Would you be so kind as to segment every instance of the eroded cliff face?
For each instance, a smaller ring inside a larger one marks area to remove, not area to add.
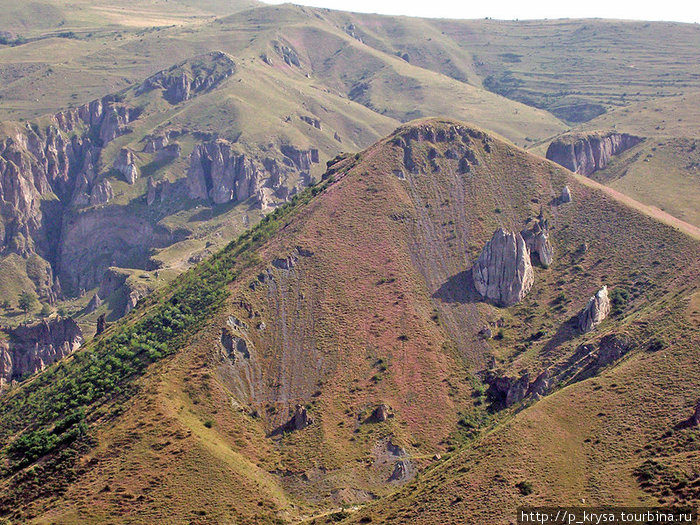
[[[114,191],[103,155],[104,148],[116,138],[130,132],[130,125],[141,116],[142,109],[130,106],[123,95],[111,95],[73,109],[66,110],[30,123],[8,123],[0,136],[0,255],[15,253],[25,258],[36,254],[49,263],[47,277],[53,284],[49,292],[37,290],[42,300],[52,301],[63,291],[71,295],[96,285],[107,267],[142,260],[151,248],[165,246],[179,238],[136,217],[122,206],[104,206],[114,199]],[[165,98],[173,102],[187,100],[216,86],[235,71],[233,61],[223,53],[215,52],[188,61],[156,74],[134,89],[136,93],[161,89]],[[129,184],[134,184],[139,176],[135,154],[123,147],[112,165]],[[151,145],[160,154],[155,158],[179,156],[180,145],[168,143],[168,135],[161,139],[154,138]]]
[[[546,153],[546,158],[576,173],[587,176],[606,167],[612,157],[640,143],[642,138],[624,133],[606,132],[593,132],[591,133],[580,133],[565,135],[557,139],[550,144]]]
[[[301,149],[291,145],[257,147],[218,139],[215,135],[193,129],[146,128],[151,133],[132,143],[123,138],[117,148],[114,139],[145,128],[155,114],[163,111],[162,102],[152,103],[159,90],[163,98],[173,104],[183,103],[220,85],[236,71],[234,61],[225,53],[213,52],[189,60],[157,73],[129,90],[28,123],[5,123],[0,130],[0,257],[15,254],[25,258],[37,256],[44,260],[49,287],[34,290],[43,302],[75,296],[98,285],[106,269],[115,266],[149,270],[155,269],[150,258],[153,249],[163,248],[184,239],[192,230],[161,226],[160,219],[189,205],[182,197],[207,200],[210,205],[239,202],[250,198],[264,210],[286,200],[310,181],[310,169],[320,161],[318,149]],[[175,140],[186,134],[194,143],[187,178],[157,180],[152,171],[182,156],[182,145]],[[123,181],[133,187],[125,192],[119,187]],[[142,201],[150,208],[146,212],[141,205]]]
[[[0,340],[0,389],[5,387],[12,382],[42,370],[47,366],[75,352],[83,342],[82,332],[74,320],[69,318],[44,320],[33,326],[22,326],[12,329],[7,329],[2,332],[6,337]]]
[[[190,165],[187,176],[187,184],[190,198],[208,200],[216,204],[243,201],[254,195],[261,206],[265,206],[268,199],[266,188],[276,193],[279,198],[288,197],[287,188],[283,186],[284,179],[293,173],[298,174],[303,180],[308,181],[311,167],[319,162],[318,149],[298,149],[292,146],[284,145],[279,148],[284,160],[279,164],[272,156],[261,160],[252,158],[245,154],[237,153],[233,144],[227,141],[218,139],[197,145],[190,156]]]

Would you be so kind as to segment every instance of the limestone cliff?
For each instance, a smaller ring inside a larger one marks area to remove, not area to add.
[[[69,318],[44,320],[35,325],[18,327],[4,330],[5,339],[0,339],[0,388],[14,381],[42,370],[47,366],[69,355],[79,348],[83,341],[82,333],[75,321]]]
[[[606,167],[612,157],[634,146],[643,140],[642,138],[624,133],[608,132],[591,132],[589,133],[576,133],[562,136],[550,143],[546,153],[546,158],[576,173],[587,176]]]
[[[269,194],[262,189],[267,187],[278,193],[279,198],[285,198],[289,193],[280,191],[283,187],[283,179],[294,172],[307,179],[312,165],[319,162],[318,149],[302,150],[286,144],[280,147],[284,159],[281,164],[269,156],[260,161],[242,153],[237,153],[234,144],[220,139],[196,145],[190,157],[190,165],[187,175],[187,184],[190,198],[208,200],[216,204],[243,201],[255,195],[262,207],[267,205]]]

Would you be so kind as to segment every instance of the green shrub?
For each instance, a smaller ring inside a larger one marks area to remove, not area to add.
[[[521,494],[526,496],[532,494],[534,491],[533,487],[531,482],[527,481],[521,481],[516,484],[516,486],[517,487]]]

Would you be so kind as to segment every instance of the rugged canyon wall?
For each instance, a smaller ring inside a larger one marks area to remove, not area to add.
[[[47,366],[75,352],[83,342],[82,332],[74,320],[69,318],[57,318],[49,320],[44,320],[33,326],[22,326],[12,329],[6,329],[1,332],[0,345],[0,390],[12,382],[42,370]]]
[[[268,189],[280,198],[285,198],[290,194],[287,186],[283,184],[288,176],[295,172],[307,183],[310,179],[309,172],[313,164],[319,163],[319,154],[317,149],[300,149],[287,145],[281,145],[282,163],[271,157],[267,157],[261,160],[252,158],[244,153],[238,153],[234,145],[227,141],[219,139],[197,145],[191,154],[190,165],[187,176],[187,185],[190,198],[208,200],[216,204],[243,201],[255,195],[261,207],[265,208],[267,193],[263,190]]]
[[[98,285],[107,269],[114,266],[149,269],[151,251],[183,240],[191,231],[160,226],[159,219],[181,209],[183,197],[205,200],[214,205],[242,201],[252,197],[263,210],[286,200],[299,188],[309,183],[311,166],[320,162],[318,149],[301,149],[287,143],[272,149],[266,145],[264,154],[253,145],[240,145],[194,129],[154,129],[137,144],[127,144],[115,150],[110,144],[117,138],[142,129],[148,117],[162,110],[162,103],[152,105],[154,89],[170,104],[182,104],[217,87],[237,71],[233,60],[222,52],[213,52],[189,60],[157,73],[129,90],[26,123],[6,123],[0,126],[0,257],[14,253],[24,258],[38,256],[46,262],[43,279],[52,285],[35,290],[42,301],[52,302],[61,297],[75,296]],[[186,179],[176,181],[154,180],[146,164],[168,163],[180,157],[183,151],[177,140],[185,134],[195,142]],[[119,182],[126,182],[142,195],[127,203],[114,201]],[[141,188],[142,171],[148,175],[145,189]],[[152,209],[147,212],[140,208],[140,198]]]
[[[587,176],[606,167],[612,157],[640,143],[644,139],[626,133],[606,132],[592,132],[590,133],[578,133],[565,135],[555,140],[550,144],[546,153],[546,158],[576,173]]]

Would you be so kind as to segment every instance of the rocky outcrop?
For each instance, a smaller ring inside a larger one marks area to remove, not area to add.
[[[392,473],[387,481],[394,482],[403,482],[407,481],[413,477],[415,473],[415,468],[410,460],[400,460],[395,463]]]
[[[518,380],[512,382],[508,389],[507,394],[506,392],[505,406],[509,407],[523,400],[528,393],[530,384],[528,372],[524,372]]]
[[[262,183],[262,178],[255,164],[246,155],[234,153],[231,143],[221,140],[205,143],[196,146],[190,158],[190,167],[187,174],[187,182],[190,198],[210,200],[216,204],[245,200],[256,193],[258,185]]]
[[[552,264],[553,260],[553,248],[549,240],[549,227],[548,222],[541,213],[538,218],[530,228],[522,231],[521,234],[530,254],[532,264],[537,263],[546,268]]]
[[[274,158],[267,157],[261,161],[251,158],[245,154],[238,154],[231,143],[223,140],[216,140],[197,145],[190,156],[190,165],[187,176],[187,187],[190,198],[208,200],[216,204],[242,201],[254,196],[262,208],[271,206],[272,194],[284,198],[290,196],[284,185],[284,178],[294,172],[300,173],[302,181],[308,181],[311,166],[319,162],[319,154],[317,149],[302,150],[288,145],[281,146],[280,150],[283,155],[283,163],[279,163]]]
[[[122,148],[119,153],[114,163],[113,167],[122,174],[125,180],[130,184],[134,184],[138,177],[138,170],[135,164],[135,158],[133,153],[128,148]]]
[[[300,119],[310,125],[320,130],[321,128],[321,123],[319,119],[314,117],[304,115],[300,117]]]
[[[492,371],[488,372],[484,380],[489,386],[488,392],[489,396],[495,403],[497,407],[503,408],[507,408],[519,403],[529,396],[536,400],[540,398],[549,391],[551,378],[549,371],[545,370],[539,374],[533,382],[530,382],[530,376],[529,372],[525,371],[519,377],[503,376],[497,375]]]
[[[318,149],[313,149],[304,150],[288,145],[281,145],[280,150],[286,158],[284,162],[300,171],[304,171],[308,172],[311,168],[312,164],[316,164],[319,163],[319,154]]]
[[[610,334],[603,337],[600,342],[597,359],[597,364],[600,366],[605,366],[618,360],[631,349],[631,341],[627,336],[623,335]]]
[[[46,128],[30,123],[8,126],[6,134],[0,137],[0,234],[0,249],[8,248],[16,253],[25,254],[35,251],[48,260],[53,241],[49,226],[61,222],[64,206],[84,206],[104,203],[112,197],[111,188],[104,181],[97,181],[97,166],[103,145],[127,131],[127,125],[139,116],[140,110],[128,107],[110,96],[52,116]],[[59,199],[48,205],[43,197],[54,194]]]
[[[199,94],[209,91],[218,85],[224,80],[235,73],[235,63],[229,56],[222,52],[217,51],[196,57],[157,73],[147,79],[137,90],[137,95],[155,89],[161,89],[166,100],[172,104],[176,104],[190,99]]]
[[[95,184],[91,192],[89,202],[93,206],[98,205],[105,204],[114,198],[114,193],[111,185],[108,180],[104,179],[99,182],[100,183]]]
[[[636,145],[644,139],[624,133],[608,132],[592,132],[590,133],[576,133],[563,136],[555,140],[550,144],[546,153],[546,158],[576,173],[587,176],[606,167],[612,157]]]
[[[98,336],[102,334],[106,329],[107,325],[106,318],[106,314],[103,313],[103,314],[98,317],[96,324],[96,336]]]
[[[593,330],[607,317],[610,312],[611,307],[608,295],[607,286],[603,286],[595,295],[591,297],[583,311],[579,314],[578,321],[578,327],[581,332],[585,333]]]
[[[292,47],[275,42],[274,44],[274,48],[277,53],[284,61],[287,65],[292,66],[301,67],[301,63],[297,53]]]
[[[531,288],[534,281],[534,273],[530,260],[529,252],[521,234],[509,232],[500,227],[483,248],[482,252],[472,268],[472,275],[475,288],[483,298],[500,306],[511,306],[521,301]]]
[[[370,423],[377,423],[386,421],[389,418],[394,416],[391,412],[391,408],[383,403],[376,407],[366,421]]]
[[[71,354],[79,348],[83,341],[82,333],[78,325],[70,318],[45,320],[33,326],[22,326],[12,329],[5,329],[6,339],[0,339],[0,387],[42,370],[47,366]]]
[[[568,186],[564,186],[564,187],[561,192],[560,196],[559,201],[561,204],[568,203],[572,201],[572,198],[570,190]]]
[[[137,306],[140,299],[144,297],[144,294],[139,290],[133,290],[128,293],[127,300],[124,312],[124,317]]]
[[[150,206],[155,202],[156,194],[156,186],[152,177],[147,178],[147,205]]]
[[[534,382],[531,383],[528,390],[528,395],[531,395],[534,399],[538,399],[547,393],[549,389],[550,383],[550,377],[549,372],[545,370],[538,375]]]
[[[283,431],[299,431],[313,424],[314,422],[313,418],[308,413],[306,407],[298,403],[291,418],[283,427]]]
[[[700,400],[699,400],[696,405],[694,413],[690,420],[692,425],[696,426],[700,426]]]

